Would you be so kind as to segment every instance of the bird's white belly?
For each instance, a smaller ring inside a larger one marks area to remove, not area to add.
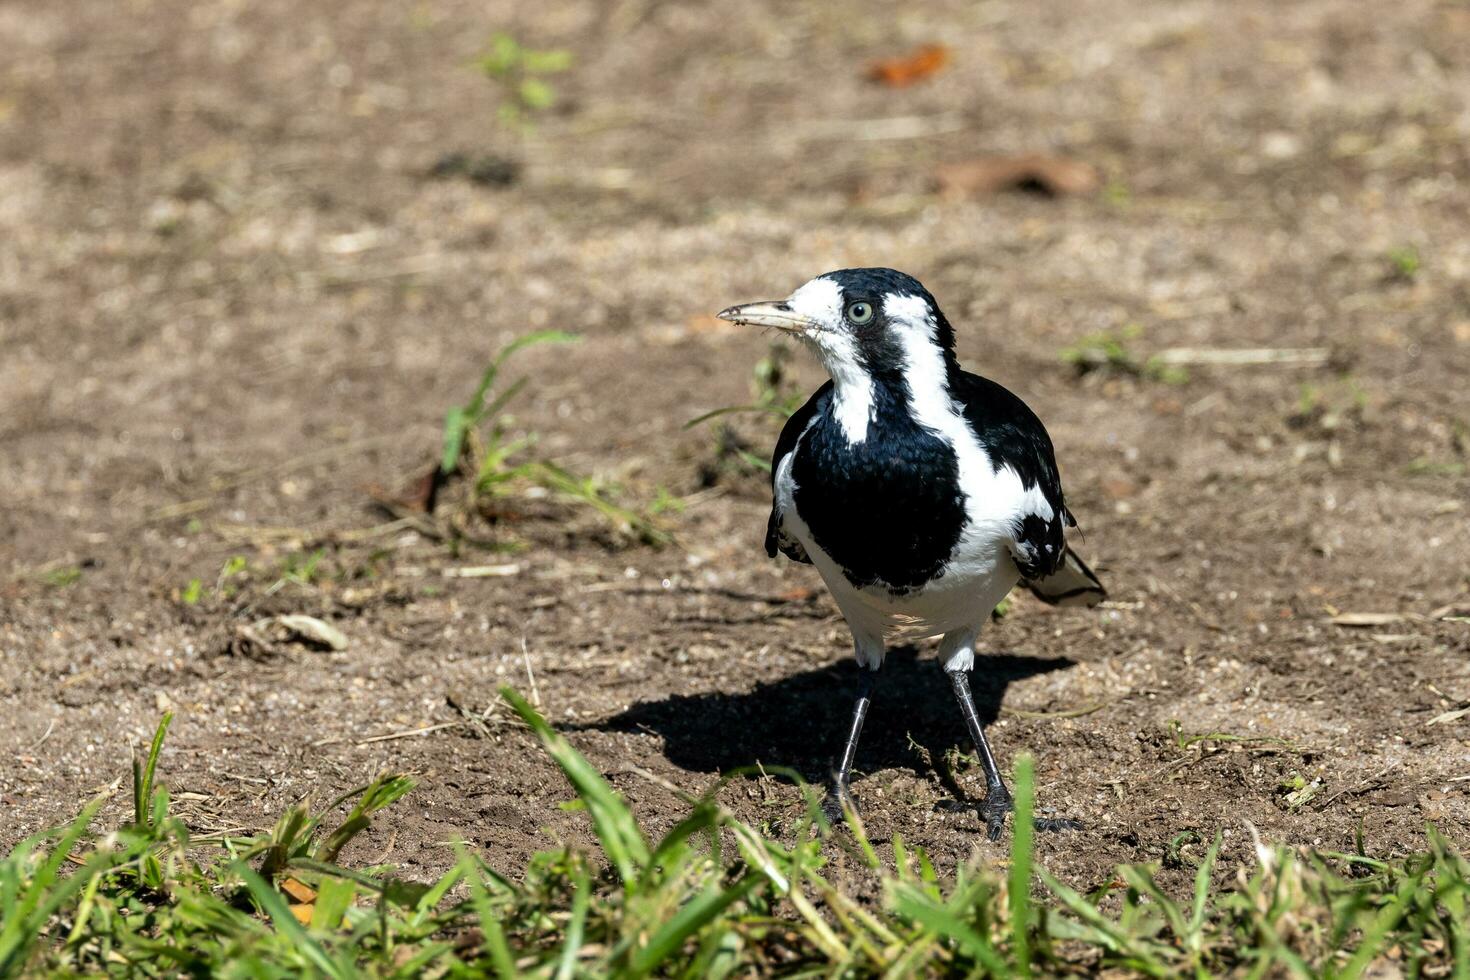
[[[986,622],[992,611],[1021,577],[1004,543],[997,540],[974,540],[967,536],[957,547],[943,574],[917,589],[897,594],[880,584],[858,589],[848,582],[839,568],[829,562],[835,574],[831,575],[823,568],[823,578],[836,595],[840,590],[862,605],[873,617],[883,620],[890,631],[900,631],[908,638],[931,636],[965,627],[977,627]],[[814,546],[808,545],[810,555]]]
[[[817,544],[808,525],[801,519],[794,500],[795,486],[790,473],[794,451],[781,461],[775,480],[775,492],[781,508],[784,528],[802,544],[850,625],[858,632],[880,640],[885,634],[900,631],[908,638],[932,636],[963,627],[979,627],[1021,577],[1008,548],[1009,536],[1002,537],[1003,520],[970,522],[946,564],[944,574],[915,589],[897,593],[880,584],[858,588],[848,580],[842,568]]]

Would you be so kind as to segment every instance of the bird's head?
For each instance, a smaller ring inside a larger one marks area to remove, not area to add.
[[[948,366],[954,362],[952,329],[931,294],[913,277],[884,267],[832,271],[808,281],[783,300],[743,304],[722,310],[717,316],[731,322],[769,327],[793,334],[814,349],[838,385],[850,377],[899,380],[920,361]]]

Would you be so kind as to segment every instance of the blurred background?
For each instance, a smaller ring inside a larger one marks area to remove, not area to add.
[[[1023,602],[996,627],[996,645],[1058,660],[1009,674],[992,693],[1041,709],[1109,705],[1068,723],[1012,719],[1003,742],[1048,741],[1042,776],[1074,787],[1074,803],[1111,793],[1095,771],[1104,744],[1113,774],[1156,769],[1161,725],[1181,717],[1341,746],[1341,753],[1275,760],[1235,784],[1201,766],[1174,798],[1135,799],[1120,820],[1147,829],[1167,812],[1245,809],[1279,837],[1297,832],[1277,783],[1354,772],[1368,755],[1402,753],[1403,808],[1373,808],[1368,831],[1392,842],[1430,817],[1414,788],[1460,767],[1463,745],[1450,727],[1403,723],[1470,699],[1466,654],[1470,393],[1470,7],[1462,2],[929,3],[423,2],[160,0],[61,5],[18,0],[0,6],[0,643],[0,738],[31,760],[0,780],[18,835],[55,817],[105,777],[90,753],[105,740],[149,731],[160,707],[186,707],[165,759],[198,787],[200,813],[254,813],[318,781],[347,783],[389,761],[456,775],[460,789],[425,790],[459,827],[526,792],[514,745],[474,742],[472,729],[380,746],[355,737],[458,719],[445,694],[483,711],[498,683],[534,675],[554,717],[594,723],[646,701],[732,691],[699,710],[731,724],[761,713],[752,690],[846,662],[839,626],[810,573],[764,560],[765,472],[782,414],[823,381],[819,365],[710,315],[735,302],[778,297],[833,267],[891,265],[921,278],[955,322],[964,364],[1017,390],[1049,425],[1089,554],[1109,577],[1118,604],[1098,615],[1057,617]],[[683,781],[774,749],[756,741],[712,756],[671,710],[581,742],[597,758],[633,758]],[[1101,832],[1095,859],[1112,862],[1137,845]],[[1351,798],[1319,819],[1326,835],[1352,823]],[[773,747],[820,771],[823,745]],[[281,615],[308,615],[342,634],[292,631]],[[476,387],[509,344],[528,336],[481,394]],[[531,818],[499,839],[513,849],[536,836]],[[1457,794],[1433,804],[1453,827],[1465,812]],[[427,803],[421,839],[442,833]]]

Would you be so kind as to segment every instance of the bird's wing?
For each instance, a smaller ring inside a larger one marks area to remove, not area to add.
[[[951,382],[951,393],[961,406],[966,419],[996,469],[1008,468],[1016,474],[1025,493],[1014,521],[1011,551],[1027,586],[1043,600],[1053,604],[1095,603],[1105,595],[1102,585],[1088,567],[1070,550],[1065,539],[1065,529],[1077,523],[1066,507],[1052,443],[1042,423],[1021,399],[995,381],[960,371]]]
[[[784,528],[783,514],[776,488],[776,480],[783,460],[796,450],[800,437],[830,395],[833,385],[829,380],[799,409],[788,419],[778,439],[771,463],[771,479],[773,503],[768,523],[765,546],[768,555],[774,559],[778,551],[794,561],[810,564],[810,559],[801,543]]]

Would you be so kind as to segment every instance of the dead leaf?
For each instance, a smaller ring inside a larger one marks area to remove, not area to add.
[[[904,56],[880,60],[869,66],[868,77],[873,81],[892,87],[905,87],[926,79],[942,70],[950,61],[950,50],[946,45],[930,43],[920,46]]]
[[[965,161],[942,164],[935,168],[935,179],[940,195],[953,200],[986,195],[1014,189],[1035,191],[1049,196],[1084,195],[1096,192],[1102,184],[1097,170],[1089,164],[1078,160],[1041,154],[981,157]]]
[[[375,483],[365,488],[369,496],[390,513],[400,517],[403,513],[430,514],[434,512],[439,494],[449,481],[450,475],[444,474],[437,462],[416,477],[400,492],[390,491]]]
[[[303,925],[309,925],[313,917],[314,911],[314,905],[308,904],[295,904],[288,907],[295,918]]]
[[[280,885],[281,890],[297,903],[308,904],[314,902],[317,894],[315,890],[297,879],[288,877],[283,880]]]
[[[278,615],[271,621],[299,639],[336,651],[344,650],[348,645],[348,639],[339,629],[317,618],[299,614]]]
[[[1329,622],[1335,625],[1347,627],[1369,627],[1380,626],[1403,622],[1405,617],[1400,613],[1345,612],[1332,616]]]

